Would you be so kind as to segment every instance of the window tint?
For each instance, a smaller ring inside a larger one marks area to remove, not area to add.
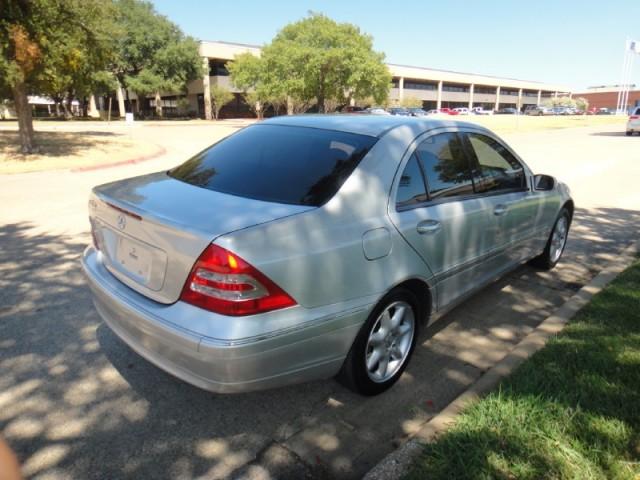
[[[396,202],[396,207],[400,208],[421,203],[426,201],[427,197],[422,173],[414,154],[407,164],[401,176],[398,187]]]
[[[460,138],[454,133],[445,133],[430,137],[420,144],[416,151],[424,169],[430,199],[472,194],[473,188],[469,166],[461,144]]]
[[[487,192],[501,190],[523,189],[525,185],[525,177],[523,167],[507,149],[501,144],[495,140],[486,136],[469,132],[467,135],[477,160],[479,170],[474,177],[477,192]]]
[[[319,206],[325,203],[336,193],[377,139],[373,137],[320,129],[262,124],[248,127],[208,148],[169,173],[172,177],[207,189],[244,197],[273,202],[300,205]]]

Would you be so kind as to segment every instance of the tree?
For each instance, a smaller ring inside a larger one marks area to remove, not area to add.
[[[138,97],[137,107],[139,108],[141,99],[151,94],[155,95],[156,114],[162,117],[161,91],[185,93],[189,82],[203,76],[203,64],[198,52],[198,44],[193,38],[185,36],[178,27],[165,17],[157,13],[150,2],[139,0],[116,0],[117,12],[116,21],[126,33],[117,40],[115,58],[111,66],[111,70],[123,88],[134,91]]]
[[[231,101],[235,96],[226,88],[222,86],[218,85],[213,85],[211,88],[211,94],[210,94],[214,118],[218,121],[219,113],[223,106]]]
[[[384,55],[373,50],[371,36],[361,33],[358,27],[347,23],[338,23],[321,14],[311,13],[308,17],[284,27],[269,44],[264,47],[259,58],[248,54],[239,55],[229,67],[233,83],[241,89],[250,88],[263,91],[265,95],[278,98],[288,98],[288,105],[309,106],[314,100],[320,112],[325,112],[327,100],[333,105],[349,104],[351,99],[372,97],[380,104],[387,98],[391,76],[384,62]]]
[[[410,97],[405,97],[399,102],[402,107],[409,108],[422,108],[423,106],[423,101],[415,97],[414,97],[408,96]]]
[[[568,107],[576,107],[576,100],[572,99],[567,96],[560,96],[556,97],[552,97],[547,99],[543,101],[543,105],[551,107],[561,106]]]
[[[74,83],[79,84],[87,73],[100,69],[106,61],[114,34],[113,30],[111,4],[97,0],[0,0],[0,96],[12,97],[18,119],[21,152],[30,153],[34,151],[32,114],[28,99],[29,94],[64,90]]]
[[[575,99],[576,107],[578,109],[586,114],[588,110],[589,106],[589,102],[586,98],[582,97],[579,97]]]

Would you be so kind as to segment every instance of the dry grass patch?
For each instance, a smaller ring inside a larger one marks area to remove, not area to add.
[[[60,132],[56,131],[35,132],[35,143],[40,149],[39,153],[28,155],[21,154],[17,131],[0,131],[0,174],[22,173],[45,170],[81,168],[128,160],[161,152],[160,147],[151,143],[134,140],[128,134],[100,131]]]
[[[462,116],[446,117],[450,119],[465,121],[482,125],[494,131],[499,134],[512,133],[521,133],[553,129],[615,125],[619,125],[622,133],[625,127],[627,117],[610,115],[594,116],[590,115],[584,116],[544,116],[540,117],[536,116],[520,115],[498,115],[484,116],[471,115],[467,116]]]

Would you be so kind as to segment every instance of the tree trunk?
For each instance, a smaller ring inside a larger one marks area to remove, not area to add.
[[[70,92],[66,97],[65,102],[65,115],[66,119],[70,119],[73,117],[72,106],[72,101],[73,97]]]
[[[60,117],[61,116],[60,107],[60,103],[57,99],[55,102],[55,111],[56,117]]]
[[[293,115],[294,113],[294,108],[293,101],[291,97],[292,96],[287,96],[287,115]]]
[[[162,107],[162,103],[161,105],[162,100],[160,94],[160,92],[156,91],[155,96],[155,106],[156,114],[159,118],[163,116]]]
[[[118,104],[119,114],[120,118],[123,119],[125,118],[125,114],[126,112],[125,107],[124,98],[122,90],[122,86],[119,82],[116,91]]]
[[[16,114],[18,118],[19,132],[21,147],[21,152],[25,154],[33,153],[35,151],[34,146],[34,137],[32,113],[31,108],[28,102],[28,97],[26,91],[26,86],[23,81],[15,84],[12,90],[15,106]]]
[[[83,97],[82,102],[82,117],[86,118],[89,116],[88,112],[89,108],[89,103],[87,97]]]
[[[317,103],[318,113],[325,113],[325,101],[324,94],[320,93],[317,97]]]

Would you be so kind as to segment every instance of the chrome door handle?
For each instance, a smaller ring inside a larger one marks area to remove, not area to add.
[[[416,229],[419,234],[431,234],[435,233],[441,229],[441,224],[439,221],[431,220],[426,220],[421,222],[417,225]]]
[[[500,204],[496,206],[494,210],[494,215],[499,216],[504,215],[506,212],[507,214],[508,209],[507,205],[503,204]]]

